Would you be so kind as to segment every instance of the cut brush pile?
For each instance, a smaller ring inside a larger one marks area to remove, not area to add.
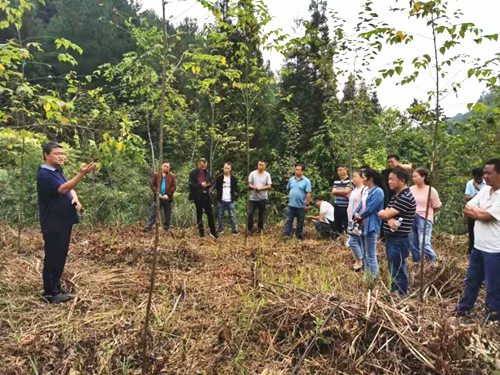
[[[288,374],[292,373],[407,374],[491,374],[500,369],[500,327],[495,323],[482,324],[483,293],[473,316],[466,319],[454,317],[451,310],[460,296],[467,263],[465,237],[441,236],[434,241],[440,264],[427,268],[424,304],[418,302],[418,268],[410,264],[410,297],[404,300],[388,293],[389,279],[383,245],[379,245],[380,278],[369,290],[361,274],[351,271],[352,256],[344,240],[326,241],[310,239],[300,242],[281,239],[280,227],[269,229],[263,237],[251,235],[246,246],[244,236],[225,235],[217,241],[198,238],[194,230],[161,233],[157,278],[153,299],[149,354],[152,374]],[[2,225],[0,237],[0,374],[138,374],[141,367],[141,333],[147,297],[151,256],[152,234],[142,234],[139,227],[79,229],[74,233],[63,283],[76,297],[67,305],[48,305],[40,299],[43,256],[41,235],[35,228],[24,233],[19,251],[15,231]],[[306,231],[307,238],[314,238],[313,231]]]

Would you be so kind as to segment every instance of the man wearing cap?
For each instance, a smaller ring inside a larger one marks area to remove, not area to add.
[[[40,168],[37,177],[37,187],[41,229],[43,235],[45,256],[43,270],[44,298],[50,303],[61,303],[69,301],[71,297],[61,288],[61,279],[66,261],[73,225],[79,222],[77,212],[81,210],[81,205],[74,189],[82,179],[96,167],[95,163],[81,164],[77,175],[68,181],[62,171],[62,167],[66,159],[65,151],[62,145],[56,142],[49,142],[43,146],[43,155],[45,162]]]
[[[189,173],[189,199],[194,201],[196,209],[197,221],[200,237],[204,237],[205,235],[203,223],[203,212],[204,210],[207,217],[210,230],[210,235],[215,238],[218,238],[215,226],[210,197],[210,190],[213,184],[212,178],[210,172],[206,169],[207,165],[207,162],[205,158],[199,158],[197,167]]]

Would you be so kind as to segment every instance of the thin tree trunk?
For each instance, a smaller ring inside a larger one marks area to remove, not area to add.
[[[24,135],[25,122],[24,111],[21,115],[22,127],[23,130],[21,132],[23,135],[22,144],[21,167],[21,178],[20,201],[20,208],[18,222],[18,236],[17,240],[18,244],[18,251],[20,251],[21,245],[21,233],[23,228],[24,218],[24,198],[26,181],[25,170],[25,133]],[[21,83],[24,84],[25,78],[25,59],[22,59],[21,72],[22,72],[21,79]],[[18,28],[17,30],[19,42],[20,47],[23,48],[23,42],[20,29]],[[24,102],[23,94],[20,99],[20,107],[22,107]],[[16,116],[17,122],[18,127],[19,125],[19,110]]]
[[[246,107],[246,145],[247,167],[247,179],[250,173],[250,132],[249,128],[250,124],[249,104],[247,98],[246,97],[245,103]],[[248,183],[247,184],[247,224],[245,232],[245,246],[247,246],[248,238],[249,233],[248,232],[249,228],[248,227],[249,203],[250,205],[250,189]],[[259,210],[261,209],[260,207]],[[260,210],[259,213],[260,215]]]
[[[164,133],[163,129],[165,120],[164,111],[165,113],[165,94],[167,59],[168,55],[167,32],[167,26],[165,14],[166,1],[162,0],[162,9],[164,32],[163,39],[164,47],[162,73],[162,85],[160,107],[159,149],[158,164],[157,170],[158,174],[156,194],[155,193],[156,207],[156,214],[155,235],[153,249],[149,291],[142,337],[142,375],[146,375],[148,372],[147,350],[148,346],[149,324],[152,300],[152,296],[155,282],[157,257],[159,238],[160,209],[159,198],[159,189],[162,177],[161,162],[163,158],[163,139]]]
[[[155,163],[156,165],[155,158],[155,154],[154,147],[151,135],[150,129],[149,116],[149,112],[146,111],[146,121],[148,136],[150,144],[152,160],[152,165],[154,170]]]
[[[26,180],[25,169],[25,140],[26,138],[23,132],[22,144],[21,165],[21,178],[20,201],[20,208],[18,222],[18,252],[21,248],[21,233],[23,228],[24,220],[24,204]],[[24,125],[24,115],[23,117],[23,127]],[[24,130],[21,131],[24,132]]]
[[[425,256],[425,251],[426,231],[428,224],[427,220],[430,209],[432,185],[433,181],[435,159],[436,155],[436,148],[438,135],[438,131],[440,119],[440,81],[437,44],[436,27],[434,13],[431,13],[431,21],[433,37],[436,81],[436,96],[435,119],[434,128],[432,137],[431,156],[431,162],[429,178],[429,188],[427,198],[422,243],[421,247],[420,272],[420,285],[419,300],[421,304],[423,302],[425,282],[424,268]]]

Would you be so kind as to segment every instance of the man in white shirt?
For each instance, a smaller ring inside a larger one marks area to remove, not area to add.
[[[492,321],[500,320],[500,159],[493,159],[485,163],[484,170],[484,179],[487,185],[478,192],[467,204],[464,211],[465,216],[476,220],[474,231],[475,238],[474,247],[470,255],[470,259],[466,277],[463,296],[456,308],[457,315],[464,316],[469,314],[476,302],[483,280],[486,286],[486,295],[485,302],[486,314],[485,319]]]
[[[319,209],[319,216],[307,216],[306,218],[313,221],[315,227],[318,232],[323,238],[327,238],[332,236],[335,232],[334,213],[334,207],[329,202],[318,199],[314,202],[315,207]]]

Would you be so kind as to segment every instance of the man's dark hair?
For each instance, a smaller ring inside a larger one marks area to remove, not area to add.
[[[164,164],[169,164],[171,163],[167,160],[165,160],[162,162],[162,166]]]
[[[424,182],[426,185],[430,185],[429,178],[429,171],[424,168],[418,168],[414,171],[417,172],[420,176],[424,178]]]
[[[400,156],[397,154],[390,154],[387,156],[387,160],[392,159],[390,158],[394,158],[396,160],[400,161]]]
[[[377,171],[373,169],[369,168],[367,169],[366,169],[362,172],[366,179],[368,180],[372,180],[374,183],[376,185],[380,187],[383,186],[381,174]]]
[[[44,161],[46,159],[45,154],[50,154],[53,149],[60,148],[65,148],[59,143],[54,141],[50,141],[45,144],[44,144],[42,148]]]
[[[400,168],[394,168],[390,173],[394,174],[399,179],[404,181],[406,185],[407,183],[408,185],[409,178],[409,174],[404,170]]]
[[[264,159],[260,159],[259,158],[258,163],[262,163],[261,162],[265,164],[266,165],[267,165],[267,161],[263,160]]]
[[[472,170],[472,175],[474,178],[478,177],[482,177],[483,175],[483,168],[477,167]]]
[[[232,165],[231,162],[225,162],[224,165],[229,165],[232,169]]]
[[[370,169],[370,166],[368,164],[364,164],[358,169],[363,170]]]
[[[500,160],[499,158],[495,158],[486,162],[485,165],[494,165],[494,170],[498,173],[500,173]]]
[[[304,172],[305,170],[305,168],[303,164],[297,163],[296,165],[295,163],[295,168],[297,167],[301,167],[301,171]]]
[[[342,168],[347,170],[347,168],[345,164],[339,164],[337,167],[337,169]]]
[[[207,160],[206,159],[202,157],[203,158],[199,158],[198,161],[198,163],[203,162],[203,163],[207,163]]]

